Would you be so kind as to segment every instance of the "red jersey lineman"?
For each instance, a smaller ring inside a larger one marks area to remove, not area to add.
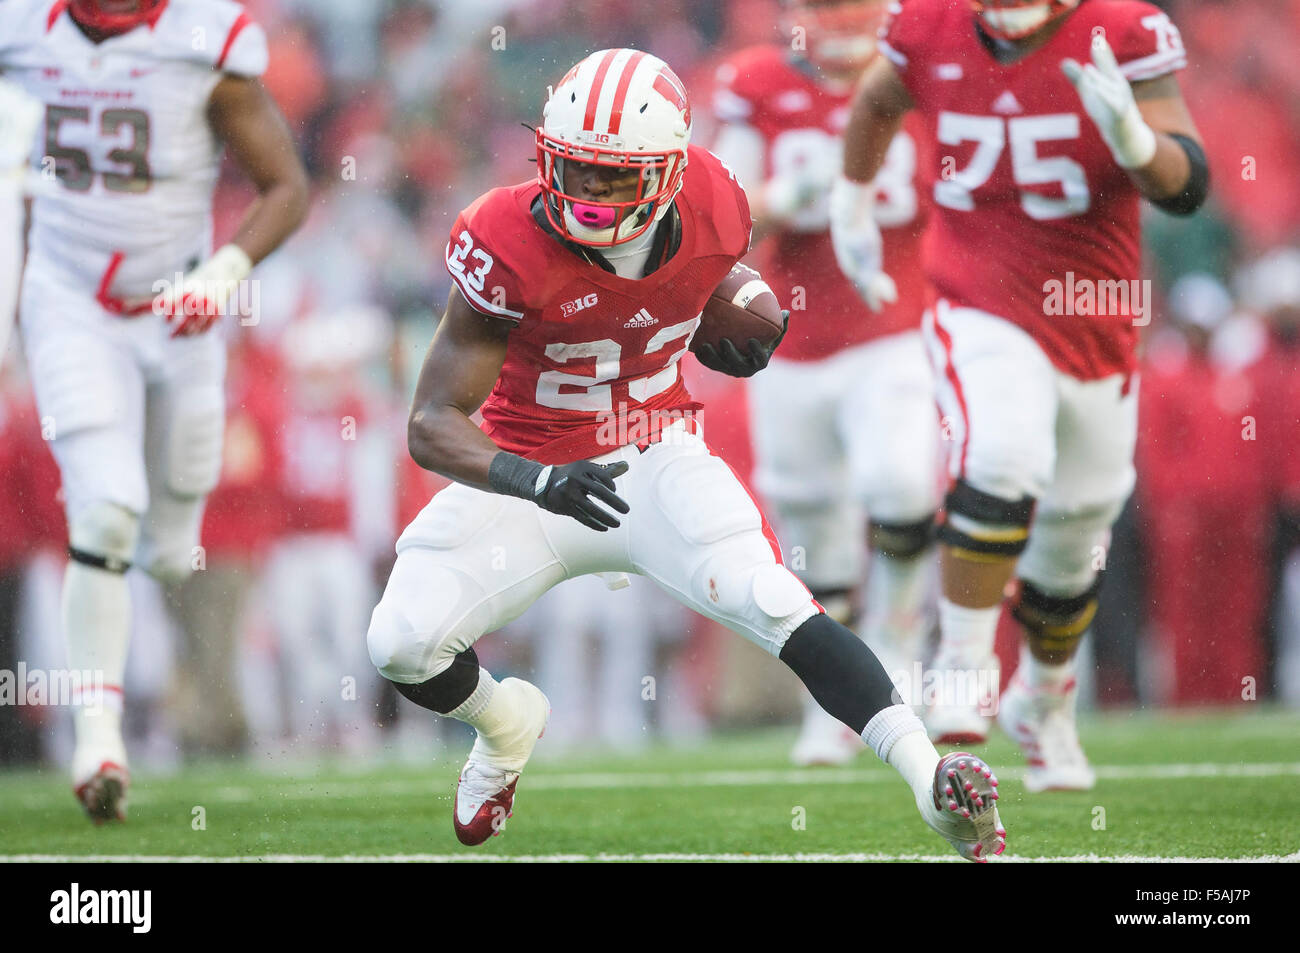
[[[788,335],[766,371],[748,383],[759,492],[773,505],[781,535],[798,541],[806,555],[800,575],[823,606],[849,624],[866,578],[862,634],[905,694],[931,624],[929,598],[934,515],[938,505],[938,424],[931,375],[919,329],[928,287],[920,267],[921,238],[930,203],[922,119],[910,116],[891,142],[873,182],[886,271],[894,280],[894,294],[873,312],[837,265],[830,235],[830,189],[840,170],[841,142],[853,86],[877,52],[875,35],[886,14],[886,0],[787,0],[781,32],[806,39],[802,51],[776,44],[743,50],[717,70],[714,109],[722,125],[714,148],[745,184],[764,239],[756,246],[753,263],[792,310]],[[863,750],[859,740],[810,702],[791,759],[798,765],[847,763]],[[862,559],[869,539],[872,554],[869,574]]]
[[[1026,752],[1028,789],[1087,789],[1095,779],[1074,732],[1074,654],[1092,619],[1109,528],[1133,486],[1137,391],[1131,380],[1138,328],[1148,320],[1150,303],[1139,270],[1139,204],[1142,197],[1173,213],[1191,213],[1206,196],[1205,158],[1172,72],[1186,64],[1179,33],[1166,15],[1148,3],[1118,0],[909,0],[895,9],[880,44],[885,55],[864,78],[846,134],[845,174],[839,189],[847,214],[834,219],[836,252],[845,270],[863,287],[880,280],[879,241],[867,182],[889,137],[909,108],[921,117],[935,148],[930,173],[935,210],[924,248],[925,269],[938,295],[924,326],[944,413],[951,424],[950,491],[940,532],[943,597],[940,601],[941,646],[935,669],[962,673],[967,691],[938,697],[927,715],[932,736],[947,741],[983,740],[986,716],[996,711],[997,669],[992,647],[1004,587],[1018,573],[1014,610],[1025,629],[1027,650],[998,715]]]
[[[709,152],[690,146],[691,107],[683,84],[662,61],[637,50],[604,50],[576,64],[552,90],[537,134],[538,180],[490,192],[463,213],[452,228],[445,259],[455,286],[421,374],[410,419],[409,446],[416,463],[453,479],[409,525],[397,543],[397,560],[368,632],[369,654],[380,671],[410,701],[474,725],[479,735],[458,782],[453,824],[459,840],[472,846],[500,832],[512,809],[517,781],[550,714],[543,691],[521,678],[496,680],[478,664],[474,642],[524,612],[541,594],[568,577],[591,574],[642,573],[682,603],[752,640],[795,670],[821,704],[905,775],[925,820],[970,860],[1000,851],[1005,838],[993,805],[995,780],[985,764],[969,756],[940,760],[911,708],[891,702],[892,684],[874,656],[851,632],[829,617],[781,561],[779,546],[754,502],[725,463],[710,453],[678,368],[709,296],[749,247],[750,218],[746,197],[730,172]],[[706,363],[726,373],[746,377],[765,367],[775,344],[743,353],[724,344]],[[936,777],[957,793],[941,811]],[[482,429],[469,419],[482,407]]]

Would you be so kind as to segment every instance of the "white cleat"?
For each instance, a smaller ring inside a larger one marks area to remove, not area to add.
[[[128,802],[129,776],[124,747],[118,746],[112,749],[92,749],[79,747],[74,756],[73,769],[73,793],[90,819],[98,826],[107,821],[125,822]]]
[[[986,743],[988,737],[990,717],[997,711],[1000,662],[994,654],[979,662],[955,656],[939,656],[926,673],[927,684],[922,689],[926,702],[925,722],[930,739],[936,744],[955,745],[974,745]]]
[[[1032,689],[1024,683],[1018,672],[1012,679],[1002,699],[998,720],[1004,731],[1019,744],[1026,758],[1027,769],[1024,781],[1027,792],[1038,793],[1045,791],[1090,790],[1095,786],[1096,777],[1079,742],[1075,720],[1078,684],[1071,678],[1062,689]]]
[[[539,738],[544,734],[550,711],[550,702],[539,688],[521,679],[506,678],[495,689],[517,694],[515,702],[524,713],[520,730],[515,737],[488,747],[480,734],[458,779],[453,818],[455,833],[462,844],[474,846],[502,833],[507,819],[512,816],[515,791],[519,776]]]
[[[932,789],[917,802],[923,818],[929,826],[946,839],[963,858],[978,863],[987,863],[990,857],[1000,855],[1006,847],[1006,829],[1002,826],[996,807],[998,780],[986,763],[978,757],[964,752],[955,752],[941,758],[936,767]]]
[[[792,763],[798,767],[829,766],[839,767],[851,764],[866,747],[862,739],[847,726],[826,712],[814,703],[810,703],[805,709],[801,731],[790,755]]]

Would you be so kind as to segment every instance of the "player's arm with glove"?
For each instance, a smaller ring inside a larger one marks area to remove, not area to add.
[[[232,240],[183,276],[179,286],[166,288],[154,301],[155,312],[166,316],[173,325],[173,337],[204,333],[225,311],[227,303],[255,266],[289,237],[305,217],[309,199],[308,179],[285,117],[257,79],[227,74],[217,84],[208,102],[208,121],[215,135],[225,144],[236,164],[255,186],[258,196]]]
[[[620,525],[616,513],[628,513],[628,505],[616,494],[615,478],[627,471],[627,464],[598,465],[585,460],[551,467],[502,450],[470,420],[491,391],[503,367],[511,323],[474,310],[458,289],[453,288],[443,317],[423,364],[408,424],[408,449],[419,466],[475,488],[526,498],[546,510],[571,517],[599,532]]]
[[[895,282],[883,271],[883,241],[874,213],[875,191],[872,182],[882,166],[889,147],[912,103],[906,88],[888,58],[879,55],[865,72],[854,95],[844,136],[843,174],[832,187],[830,198],[830,228],[837,261],[872,310],[879,311],[887,304],[897,300]]]
[[[1172,73],[1129,85],[1104,34],[1093,37],[1090,64],[1081,64],[1071,58],[1063,60],[1060,67],[1077,91],[1083,106],[1107,144],[1117,164],[1126,170],[1145,198],[1173,214],[1189,214],[1202,204],[1208,193],[1208,167],[1201,140]]]
[[[724,337],[715,349],[711,344],[701,344],[694,351],[696,357],[702,365],[712,370],[735,377],[749,378],[767,366],[771,357],[787,332],[790,314],[789,310],[782,310],[783,325],[781,333],[771,342],[765,345],[756,338],[750,338],[746,344],[746,351],[742,353],[730,339]]]

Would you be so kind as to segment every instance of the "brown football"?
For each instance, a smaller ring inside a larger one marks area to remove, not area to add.
[[[746,353],[746,342],[752,337],[764,344],[769,344],[780,335],[783,324],[780,305],[775,295],[755,270],[738,262],[710,296],[703,310],[700,326],[692,340],[691,347],[693,352],[700,344],[709,343],[716,349],[722,339],[729,338],[742,353]]]

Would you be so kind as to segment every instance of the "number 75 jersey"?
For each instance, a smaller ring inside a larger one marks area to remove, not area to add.
[[[938,295],[957,305],[985,310],[1022,326],[1061,371],[1085,381],[1134,370],[1138,327],[1150,313],[1140,280],[1140,193],[1114,159],[1060,65],[1066,58],[1089,64],[1092,35],[1103,32],[1129,82],[1155,79],[1187,65],[1181,37],[1167,15],[1148,3],[1131,0],[1083,0],[1043,46],[1012,64],[999,63],[977,35],[975,16],[966,0],[908,0],[895,8],[880,43],[909,92],[933,142],[931,178],[934,207],[922,252],[925,270]]]
[[[123,256],[111,290],[115,296],[148,298],[157,280],[170,279],[210,253],[212,194],[218,175],[221,146],[210,129],[206,110],[212,91],[224,73],[259,77],[267,65],[266,38],[241,5],[229,0],[171,0],[152,21],[94,44],[70,17],[67,0],[0,0],[0,71],[45,104],[45,123],[31,159],[37,173],[29,263],[94,294],[114,254]]]

